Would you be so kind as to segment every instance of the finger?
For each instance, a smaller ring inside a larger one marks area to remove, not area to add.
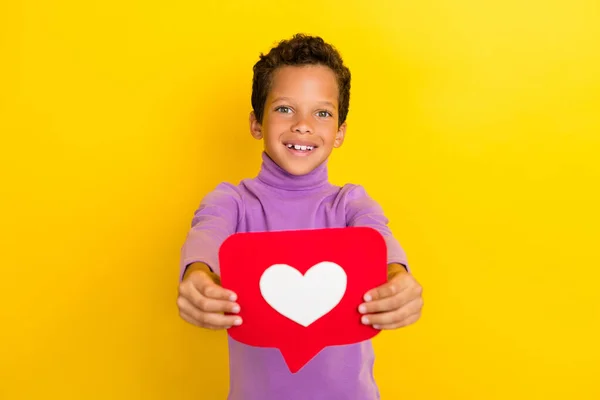
[[[365,294],[364,299],[367,302],[378,300],[389,297],[393,296],[398,293],[402,292],[406,285],[403,283],[403,279],[394,279],[376,288],[371,290]]]
[[[179,308],[185,310],[189,313],[197,310],[202,312],[215,313],[227,313],[236,314],[240,312],[240,307],[237,303],[228,301],[208,299],[199,294],[194,295],[189,298],[182,296],[178,297],[177,304]]]
[[[233,315],[224,315],[220,313],[215,313],[205,312],[195,307],[186,299],[178,300],[180,315],[184,315],[196,325],[203,327],[220,329],[224,328],[228,328],[232,326],[237,326],[241,325],[242,321],[241,317]]]
[[[198,274],[198,277],[193,277],[197,279],[193,281],[194,285],[197,290],[201,294],[205,297],[218,300],[222,300],[237,301],[237,295],[232,291],[224,288],[214,282],[208,275],[204,274]]]
[[[188,300],[180,296],[177,300],[177,304],[179,311],[180,316],[187,321],[195,325],[199,326],[201,325],[200,316],[200,311]]]
[[[363,314],[377,313],[390,311],[395,310],[402,307],[406,304],[410,302],[414,296],[408,291],[404,291],[392,296],[383,298],[378,300],[374,300],[364,303],[359,306],[359,312]]]
[[[361,320],[363,324],[372,325],[378,325],[380,326],[394,324],[398,323],[413,314],[421,311],[423,303],[422,298],[418,298],[411,301],[403,307],[387,312],[363,315]]]
[[[229,328],[233,326],[238,326],[242,324],[242,319],[238,316],[234,316],[226,315],[215,313],[201,313],[200,317],[201,323],[211,326],[216,326],[221,328]]]
[[[378,326],[374,326],[374,328],[384,330],[388,330],[402,328],[411,325],[415,323],[420,319],[421,315],[421,313],[420,312],[411,315],[405,319],[401,321],[394,324],[390,324]]]
[[[221,327],[205,324],[203,324],[192,316],[192,315],[187,313],[183,311],[180,311],[180,317],[185,321],[195,326],[213,330],[222,329]]]

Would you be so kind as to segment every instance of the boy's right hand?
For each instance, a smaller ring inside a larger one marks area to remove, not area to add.
[[[239,305],[235,302],[237,298],[236,294],[221,287],[218,275],[214,274],[206,264],[199,263],[189,265],[182,281],[179,286],[179,294],[177,300],[177,304],[181,318],[191,324],[201,327],[211,329],[227,329],[233,326],[240,325],[242,321],[239,316],[231,315],[224,315],[225,312],[235,314],[239,312]]]

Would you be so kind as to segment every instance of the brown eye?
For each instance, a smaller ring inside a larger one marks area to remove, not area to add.
[[[276,108],[276,111],[283,113],[287,113],[291,112],[291,109],[289,107],[283,106],[281,106]]]
[[[319,117],[322,117],[325,118],[333,115],[330,112],[326,111],[320,111],[317,113]]]

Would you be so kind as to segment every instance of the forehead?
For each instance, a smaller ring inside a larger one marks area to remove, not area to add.
[[[287,97],[299,100],[328,101],[337,103],[338,95],[338,86],[335,74],[330,68],[320,65],[307,65],[305,66],[286,66],[278,68],[274,73],[272,79],[269,97],[273,98],[280,97]]]

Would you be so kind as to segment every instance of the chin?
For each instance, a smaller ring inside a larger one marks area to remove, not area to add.
[[[286,171],[292,175],[296,176],[300,176],[308,174],[314,170],[318,165],[310,165],[312,166],[297,167],[299,166],[289,167],[283,167]]]
[[[290,174],[296,176],[300,176],[308,174],[311,172],[321,164],[323,160],[310,160],[306,159],[296,160],[292,160],[287,157],[279,157],[274,160],[280,167]]]
[[[280,151],[271,148],[267,148],[267,153],[273,161],[288,173],[295,176],[300,176],[308,174],[321,165],[328,157],[323,158],[323,149],[315,149],[313,154],[309,154],[297,155],[287,149]]]

